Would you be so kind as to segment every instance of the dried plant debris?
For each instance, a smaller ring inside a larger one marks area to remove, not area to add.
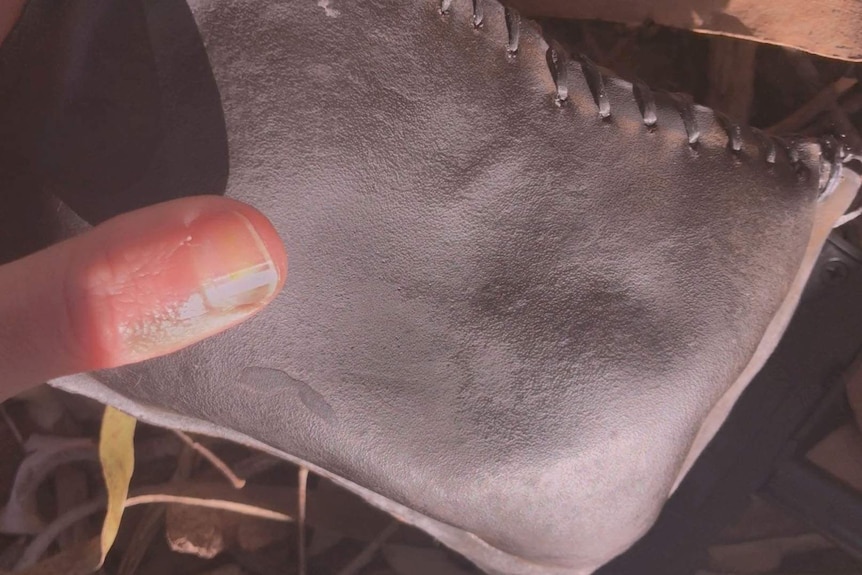
[[[203,507],[172,504],[167,506],[166,521],[166,533],[170,548],[178,552],[186,553],[209,559],[216,557],[225,550],[237,548],[243,551],[252,552],[258,551],[277,542],[288,544],[288,540],[295,532],[290,523],[273,521],[236,512]]]
[[[0,517],[0,525],[6,533],[21,537],[0,554],[8,571],[33,575],[107,573],[125,575],[152,572],[167,575],[165,565],[184,565],[178,573],[299,573],[304,567],[309,573],[360,574],[367,568],[386,567],[383,546],[390,543],[439,550],[427,536],[396,521],[333,484],[265,454],[217,440],[194,438],[178,432],[138,426],[134,419],[109,407],[92,437],[66,437],[37,434],[22,437],[24,454]],[[297,519],[301,512],[306,526],[305,564],[299,564]],[[140,467],[143,473],[133,475],[136,461],[149,463]],[[167,464],[167,474],[152,469]],[[59,490],[57,484],[71,476],[71,480]],[[140,513],[125,512],[143,506]]]
[[[134,435],[137,422],[134,418],[112,407],[106,407],[100,436],[99,455],[108,498],[107,508],[100,539],[100,559],[97,567],[101,567],[116,538],[126,505],[135,460]]]

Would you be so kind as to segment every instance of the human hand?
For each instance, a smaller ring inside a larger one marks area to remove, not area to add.
[[[169,353],[214,334],[249,317],[273,299],[282,286],[286,271],[286,255],[276,232],[263,215],[246,205],[218,196],[201,196],[164,203],[117,217],[84,234],[14,262],[0,266],[0,401],[51,378],[68,374],[118,366]],[[6,36],[22,12],[25,0],[7,0],[0,5],[0,43]]]
[[[118,216],[81,235],[0,267],[0,401],[54,377],[127,364],[170,353],[221,331],[250,317],[273,299],[283,285],[286,273],[286,254],[276,231],[264,216],[247,205],[219,196],[200,196],[171,201]]]

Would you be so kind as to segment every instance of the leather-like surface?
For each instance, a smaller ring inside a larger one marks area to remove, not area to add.
[[[629,84],[604,78],[611,117],[603,120],[579,65],[567,63],[569,99],[558,106],[543,39],[530,24],[522,27],[518,56],[507,55],[504,11],[494,2],[485,2],[483,25],[475,29],[469,2],[456,1],[444,17],[434,1],[345,1],[191,0],[190,6],[208,54],[224,111],[230,164],[226,194],[255,205],[274,221],[291,254],[288,287],[266,311],[236,329],[167,358],[95,375],[108,389],[73,383],[64,387],[126,406],[131,399],[150,420],[190,428],[193,421],[209,422],[215,434],[252,439],[349,482],[378,504],[414,510],[405,515],[491,571],[503,573],[587,573],[625,550],[650,526],[667,497],[701,422],[749,362],[799,269],[816,212],[820,166],[817,146],[803,147],[797,168],[782,155],[769,165],[757,140],[744,130],[741,151],[729,150],[727,129],[706,109],[695,109],[700,141],[691,148],[681,116],[668,99],[657,96],[657,130],[647,130]],[[174,21],[164,12],[146,8],[153,53],[187,50],[163,31]]]

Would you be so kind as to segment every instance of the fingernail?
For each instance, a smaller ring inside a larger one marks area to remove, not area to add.
[[[279,283],[279,273],[262,239],[248,219],[235,211],[203,216],[189,225],[173,238],[177,246],[148,272],[142,282],[153,281],[147,288],[155,297],[147,305],[139,308],[140,314],[127,316],[128,321],[120,323],[120,333],[128,359],[139,360],[174,351],[223,330],[259,309],[272,298]]]
[[[201,302],[208,314],[229,313],[247,306],[254,306],[270,297],[278,284],[278,272],[262,240],[250,222],[239,213],[229,213],[213,217],[201,224],[198,232],[202,241],[197,244],[192,236],[188,241],[193,256],[192,260],[199,278]]]

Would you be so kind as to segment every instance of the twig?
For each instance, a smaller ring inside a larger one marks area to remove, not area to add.
[[[351,562],[338,572],[338,575],[356,575],[365,566],[371,561],[380,548],[398,529],[400,525],[398,521],[394,521],[381,531],[379,535],[366,546]]]
[[[809,101],[784,119],[768,128],[768,132],[775,134],[785,134],[797,132],[806,126],[822,113],[827,112],[837,99],[854,87],[859,82],[854,78],[841,77],[823,88]]]
[[[167,493],[162,492],[176,489],[174,485],[169,484],[138,489],[125,501],[125,507],[154,503],[176,503],[225,510],[251,516],[280,521],[292,521],[292,517],[283,513],[247,503]],[[36,563],[59,535],[70,526],[87,517],[105,508],[107,501],[106,496],[100,496],[89,501],[57,518],[43,529],[31,542],[14,568],[20,570],[31,566]]]
[[[196,441],[183,432],[177,430],[172,430],[180,439],[210,462],[236,489],[241,489],[246,485],[246,480],[238,477],[228,466],[228,465],[217,456],[209,449]]]
[[[292,521],[293,517],[283,513],[246,503],[223,500],[218,500],[188,496],[154,493],[152,494],[143,494],[128,498],[125,503],[125,507],[154,503],[174,503],[228,511],[259,518],[287,522]]]
[[[305,534],[306,514],[307,490],[308,468],[300,465],[298,473],[298,508],[297,512],[298,534],[298,575],[306,575],[306,547]]]

